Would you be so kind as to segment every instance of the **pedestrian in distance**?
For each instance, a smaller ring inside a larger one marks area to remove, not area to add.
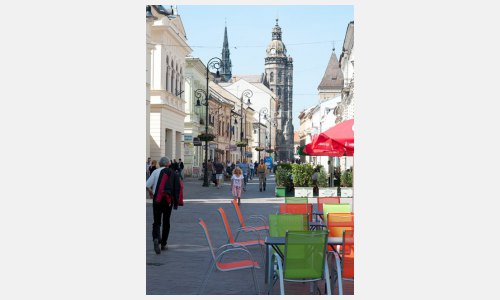
[[[260,162],[259,166],[257,168],[257,173],[259,177],[259,191],[261,192],[266,190],[266,176],[268,171],[263,159],[261,159]]]
[[[184,178],[183,169],[184,171],[184,163],[183,163],[181,158],[179,158],[179,172],[181,180],[185,179]]]
[[[151,173],[149,172],[149,168],[151,164],[151,159],[149,156],[146,163],[146,180],[148,179]]]
[[[160,167],[154,171],[146,182],[146,188],[149,194],[153,199],[153,214],[152,235],[156,254],[160,254],[162,250],[168,250],[167,242],[170,230],[170,218],[172,210],[173,209],[177,210],[178,206],[183,206],[183,184],[178,175],[172,168],[169,168],[171,164],[169,159],[166,157],[161,157],[158,163]]]
[[[242,188],[244,184],[244,177],[242,173],[242,170],[238,167],[236,167],[231,178],[231,190],[234,198],[238,200],[238,205],[240,204],[241,198],[241,194]]]
[[[250,160],[249,165],[250,177],[249,175],[250,180],[252,180],[254,176],[255,172],[255,166],[253,162],[251,161],[253,160]]]
[[[149,174],[152,174],[154,171],[155,170],[157,169],[157,162],[156,160],[152,160],[150,165],[149,168]]]
[[[216,164],[215,162],[214,166],[216,177],[216,185],[219,190],[221,188],[219,187],[223,184],[224,174],[224,167],[222,163],[217,160],[216,159]]]
[[[246,191],[246,185],[248,181],[248,172],[249,170],[248,165],[245,159],[244,158],[240,164],[239,163],[239,168],[241,169],[244,180],[243,191]]]

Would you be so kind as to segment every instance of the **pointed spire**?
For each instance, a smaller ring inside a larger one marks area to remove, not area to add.
[[[335,48],[333,48],[332,53],[323,77],[321,82],[318,87],[318,90],[327,89],[341,89],[343,86],[343,75],[340,69],[338,60],[335,53]]]
[[[231,78],[232,77],[232,73],[231,71],[232,67],[230,57],[230,53],[228,40],[227,29],[227,24],[225,25],[224,36],[223,47],[221,55],[223,65],[221,70],[222,78],[224,82],[228,82]]]

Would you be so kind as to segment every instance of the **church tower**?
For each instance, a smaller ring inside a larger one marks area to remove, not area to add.
[[[341,96],[342,90],[344,86],[344,80],[342,72],[339,62],[335,53],[335,48],[333,48],[328,64],[321,82],[318,87],[318,90],[320,99],[320,103],[338,96]]]
[[[286,47],[282,41],[282,33],[281,28],[278,24],[278,19],[276,19],[276,23],[272,31],[272,40],[268,45],[266,50],[265,65],[265,76],[270,88],[277,96],[278,109],[276,109],[278,119],[276,139],[276,152],[277,160],[293,160],[294,154],[294,143],[293,139],[294,131],[292,120],[292,108],[293,101],[292,97],[293,91],[293,59],[287,53]]]
[[[225,26],[224,36],[223,47],[221,56],[222,58],[222,63],[223,63],[220,74],[221,74],[221,80],[224,82],[229,82],[232,76],[232,66],[230,56],[230,52],[228,43],[227,30],[227,26]]]

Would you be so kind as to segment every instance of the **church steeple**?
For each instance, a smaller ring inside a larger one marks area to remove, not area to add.
[[[225,26],[224,37],[222,53],[221,55],[223,64],[221,71],[221,73],[222,81],[226,82],[230,81],[230,80],[232,76],[232,66],[230,56],[230,55],[227,32],[227,26]]]

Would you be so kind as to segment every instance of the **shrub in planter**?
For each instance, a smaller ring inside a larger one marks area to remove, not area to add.
[[[341,187],[352,187],[353,180],[352,173],[350,170],[347,170],[342,173],[340,180],[341,181],[340,183]]]
[[[265,151],[268,153],[272,153],[275,151],[272,149],[266,149]]]
[[[318,178],[317,185],[318,183],[318,187],[328,187],[328,176],[324,169],[322,167],[321,169]]]
[[[236,142],[236,146],[239,147],[246,147],[247,145],[247,143],[245,142]]]
[[[295,187],[310,187],[312,182],[311,177],[314,171],[313,167],[311,165],[307,164],[292,164],[292,169],[293,183]]]
[[[259,151],[263,151],[265,149],[261,147],[256,147],[255,150],[261,152]]]

